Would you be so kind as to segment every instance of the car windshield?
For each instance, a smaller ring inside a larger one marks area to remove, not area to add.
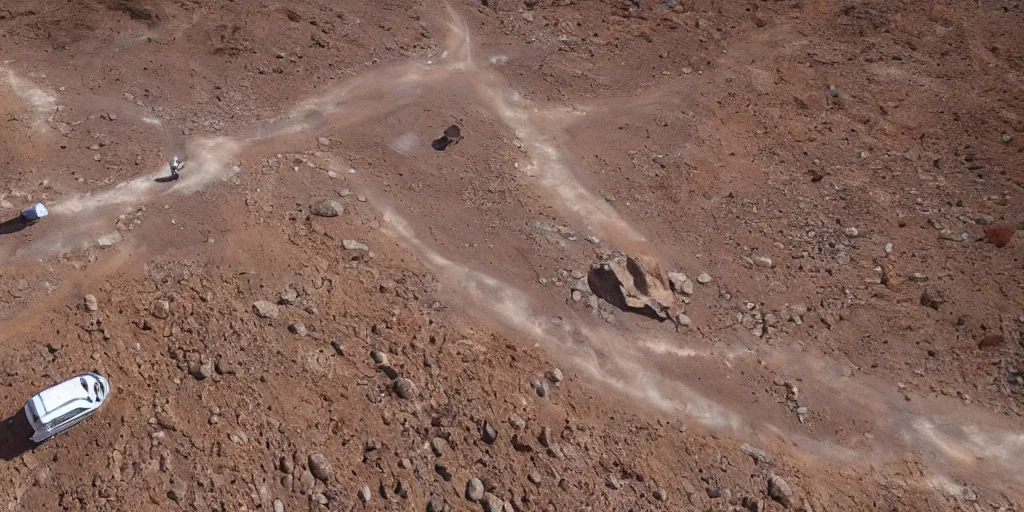
[[[86,408],[77,408],[60,416],[52,421],[47,425],[47,429],[52,431],[59,428],[69,422],[74,420],[85,412]]]

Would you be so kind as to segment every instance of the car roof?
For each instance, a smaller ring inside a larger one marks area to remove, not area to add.
[[[43,390],[32,398],[35,403],[40,419],[45,422],[49,420],[48,416],[62,407],[72,402],[83,400],[88,408],[88,400],[94,395],[91,391],[93,383],[100,381],[94,374],[83,374]],[[82,378],[86,381],[88,389],[83,388],[81,382]],[[99,406],[98,402],[91,405]]]

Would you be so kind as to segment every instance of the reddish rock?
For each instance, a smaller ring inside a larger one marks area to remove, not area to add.
[[[978,345],[979,348],[985,348],[998,346],[1003,344],[1006,341],[1002,335],[995,334],[984,336],[979,342]]]
[[[998,248],[1002,248],[1009,244],[1015,233],[1015,229],[1014,226],[1007,224],[996,224],[985,229],[985,238],[987,242],[994,245]]]
[[[950,9],[943,5],[935,4],[929,14],[929,19],[935,23],[943,27],[948,28],[953,25],[952,16]]]

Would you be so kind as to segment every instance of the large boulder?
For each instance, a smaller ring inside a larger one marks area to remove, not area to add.
[[[622,255],[598,264],[592,268],[589,277],[590,288],[598,297],[623,310],[639,312],[664,320],[671,318],[670,311],[674,306],[675,297],[670,289],[663,270],[656,259],[646,256],[628,256]]]

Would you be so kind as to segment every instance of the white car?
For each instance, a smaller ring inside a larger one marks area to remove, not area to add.
[[[25,415],[34,431],[32,441],[40,443],[74,426],[93,413],[103,404],[110,391],[109,383],[105,377],[95,373],[85,373],[46,389],[29,399],[25,406]]]

